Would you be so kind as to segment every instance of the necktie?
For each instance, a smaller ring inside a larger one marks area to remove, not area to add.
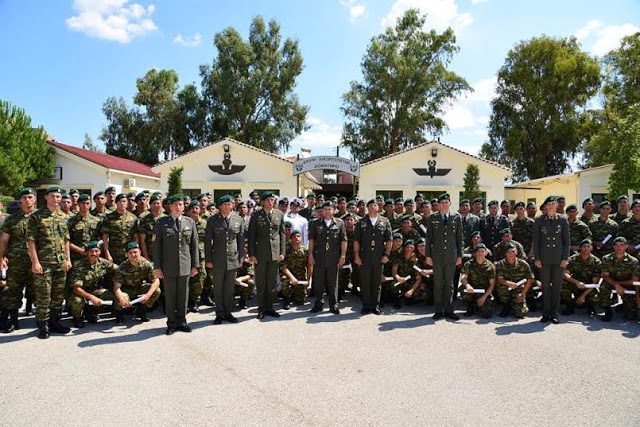
[[[224,217],[225,225],[227,229],[229,226],[229,217]]]
[[[178,218],[175,219],[175,224],[178,231],[180,231],[180,222]]]
[[[444,217],[444,225],[447,226],[448,220],[448,215],[445,214]]]
[[[464,224],[462,225],[466,227],[466,222],[467,218],[465,217],[463,217],[462,222]]]
[[[268,212],[267,215],[269,221],[271,222],[272,218],[272,213],[270,212]]]

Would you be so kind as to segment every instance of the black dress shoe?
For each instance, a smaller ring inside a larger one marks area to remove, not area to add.
[[[172,335],[176,330],[176,329],[169,327],[168,326],[165,332],[165,335]]]
[[[260,319],[264,319],[265,315],[266,314],[262,311],[259,311],[257,315],[257,319],[262,320]]]
[[[549,316],[542,316],[542,318],[540,320],[541,323],[547,323],[551,320]]]
[[[224,316],[224,320],[226,320],[230,323],[238,323],[238,319],[236,318],[231,314],[228,314]]]
[[[312,313],[317,313],[322,311],[324,307],[317,305],[310,309],[311,314]]]
[[[190,333],[192,330],[188,324],[187,324],[180,326],[176,328],[179,331],[183,332]]]
[[[444,317],[444,313],[440,312],[435,312],[432,318],[437,321],[438,320],[442,319]]]
[[[450,313],[445,313],[444,316],[448,319],[456,321],[457,321],[461,318],[459,316],[452,312],[448,312]]]
[[[551,319],[551,323],[555,324],[559,324],[560,323],[558,318],[554,316],[552,316]]]
[[[214,325],[218,325],[222,323],[223,319],[222,316],[216,316],[216,317],[213,322]]]
[[[372,312],[375,315],[381,315],[381,311],[380,308],[377,307],[373,309]]]
[[[372,312],[371,311],[368,307],[363,307],[361,311],[362,316],[363,315],[366,315]]]
[[[200,311],[198,306],[195,304],[191,306],[190,306],[188,310],[189,312],[198,313]]]
[[[265,313],[265,315],[276,318],[280,318],[282,316],[279,313],[272,309],[271,310],[267,310]]]
[[[340,313],[340,311],[338,307],[335,307],[330,309],[330,312],[336,315],[339,315]]]

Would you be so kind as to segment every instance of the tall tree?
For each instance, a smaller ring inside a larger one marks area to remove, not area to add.
[[[228,136],[265,150],[275,152],[288,149],[292,140],[307,128],[306,119],[308,108],[300,103],[294,91],[297,78],[303,70],[303,62],[297,40],[288,38],[282,42],[279,25],[275,20],[270,21],[267,28],[261,16],[253,18],[247,43],[237,31],[230,27],[215,35],[214,42],[218,54],[211,65],[201,65],[200,70],[202,81],[202,92],[207,112],[208,136],[211,141]]]
[[[184,171],[184,167],[172,167],[169,174],[167,179],[168,181],[168,195],[177,195],[182,193],[182,176]]]
[[[83,148],[87,150],[97,152],[101,152],[100,148],[94,143],[92,139],[88,133],[85,133],[84,137]]]
[[[509,53],[504,64],[498,72],[496,95],[491,104],[492,110],[489,126],[489,142],[483,144],[480,155],[508,166],[514,171],[513,180],[518,181],[563,173],[567,168],[570,160],[578,153],[589,134],[589,116],[585,111],[588,100],[595,95],[600,84],[600,68],[597,61],[581,50],[574,37],[558,39],[542,36],[518,43]]]
[[[55,163],[54,155],[55,149],[46,143],[47,135],[42,127],[33,128],[31,124],[31,118],[21,109],[5,101],[0,100],[0,171],[0,193],[6,195],[16,193],[24,184],[51,177]]]
[[[445,108],[460,94],[471,89],[466,80],[447,68],[458,49],[453,30],[449,28],[442,33],[423,30],[427,15],[421,16],[416,9],[409,9],[397,22],[395,28],[387,28],[384,33],[372,38],[361,63],[363,82],[352,81],[350,90],[343,95],[342,111],[345,117],[342,134],[342,142],[358,160],[365,162],[424,142],[427,134],[440,135],[447,127],[442,117]]]
[[[612,115],[608,124],[608,129],[615,129],[615,133],[607,131],[602,133],[611,144],[611,152],[609,160],[613,163],[613,171],[608,180],[609,200],[613,200],[622,194],[628,194],[628,190],[640,191],[640,103],[627,107],[627,115],[623,118],[617,118]]]
[[[480,179],[480,170],[477,164],[469,163],[466,168],[465,173],[463,178],[464,188],[463,198],[466,199],[472,200],[483,195],[480,189],[479,181]]]

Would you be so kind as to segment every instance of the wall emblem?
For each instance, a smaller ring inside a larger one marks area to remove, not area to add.
[[[444,176],[448,174],[451,170],[450,168],[446,169],[444,168],[438,169],[436,166],[436,160],[431,159],[427,162],[428,164],[428,168],[413,168],[415,173],[421,176],[430,176],[432,179],[436,176]]]
[[[229,150],[229,145],[224,143],[224,157],[221,165],[209,165],[210,170],[215,173],[222,175],[230,175],[241,172],[245,169],[246,165],[232,165],[232,162]]]

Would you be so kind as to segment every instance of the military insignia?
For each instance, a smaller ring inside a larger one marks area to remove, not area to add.
[[[156,238],[156,234],[154,233],[152,236],[152,242],[155,242]]]

